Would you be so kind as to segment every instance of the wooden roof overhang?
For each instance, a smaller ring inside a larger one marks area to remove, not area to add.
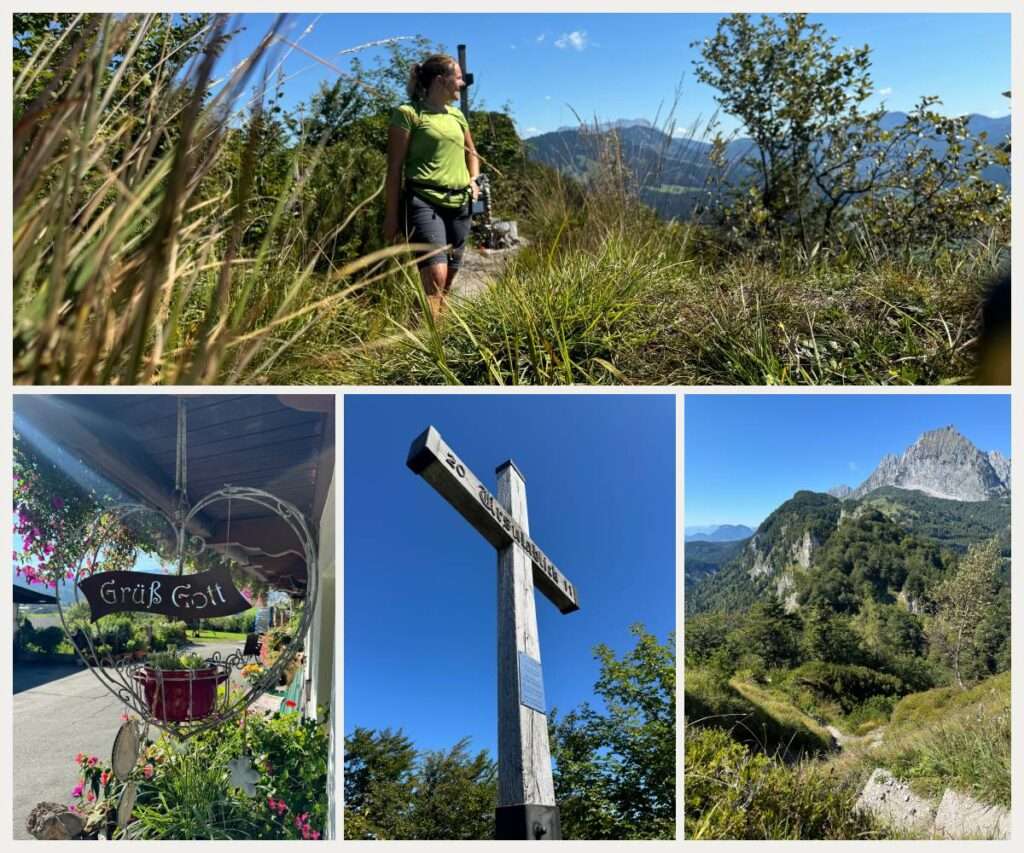
[[[316,538],[334,468],[334,395],[253,394],[224,395],[118,394],[15,395],[15,430],[21,423],[27,441],[37,432],[131,498],[176,516],[177,399],[184,396],[187,415],[187,494],[189,505],[226,485],[257,488],[298,507]],[[285,521],[270,510],[247,501],[215,501],[196,516],[190,530],[216,548],[219,542],[234,558],[248,561],[247,570],[273,587],[298,594],[306,585],[306,567],[299,542]],[[228,543],[241,545],[247,557]]]

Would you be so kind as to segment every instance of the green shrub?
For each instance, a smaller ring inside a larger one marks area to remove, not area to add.
[[[833,664],[811,661],[801,665],[789,674],[789,683],[797,688],[806,688],[822,699],[837,703],[845,714],[852,712],[859,704],[873,696],[897,696],[906,690],[900,679],[862,666]]]
[[[719,729],[690,725],[687,729],[685,743],[685,838],[689,840],[712,839],[847,839],[866,838],[877,834],[877,829],[869,818],[854,812],[857,788],[845,786],[810,763],[787,765],[762,754],[754,753]]]
[[[29,648],[44,654],[54,654],[65,638],[64,631],[59,627],[52,626],[37,630],[32,631],[31,636],[26,638],[25,642],[29,644]]]

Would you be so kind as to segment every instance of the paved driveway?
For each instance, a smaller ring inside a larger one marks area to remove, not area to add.
[[[13,672],[14,689],[13,704],[14,726],[13,760],[14,765],[13,806],[14,839],[30,839],[24,825],[29,812],[39,801],[71,802],[71,791],[78,779],[74,756],[79,752],[98,755],[108,763],[124,706],[86,669],[72,665],[48,666],[17,664]],[[217,649],[224,655],[236,650],[237,644],[203,645],[200,653],[209,654]]]

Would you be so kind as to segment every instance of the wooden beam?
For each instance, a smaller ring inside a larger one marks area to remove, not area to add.
[[[533,568],[533,584],[565,614],[579,609],[577,593],[574,586],[530,538],[528,534],[442,439],[438,431],[431,426],[413,441],[407,460],[407,466],[426,480],[492,545],[500,550],[512,543],[520,545],[531,560]]]
[[[526,805],[554,807],[555,803],[548,736],[546,712],[524,704],[521,684],[524,654],[535,670],[540,670],[540,648],[536,618],[533,582],[529,557],[521,545],[513,541],[498,551],[498,808]],[[520,528],[528,531],[528,520],[525,484],[520,472],[510,463],[498,470],[498,499]]]

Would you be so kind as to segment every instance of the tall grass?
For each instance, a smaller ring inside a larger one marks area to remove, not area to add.
[[[254,222],[250,210],[263,105],[259,75],[271,75],[279,49],[277,20],[250,55],[221,80],[213,79],[216,61],[228,37],[229,19],[216,15],[193,39],[194,56],[181,68],[168,41],[155,64],[140,59],[140,46],[149,38],[158,40],[169,19],[155,15],[85,15],[41,48],[15,84],[13,260],[14,379],[31,383],[266,382],[291,346],[340,311],[347,298],[386,274],[380,263],[407,250],[392,247],[358,259],[324,276],[313,274],[321,254],[303,242],[305,223],[297,200],[322,151],[317,140],[302,140],[293,150],[291,176],[254,245],[243,241]],[[335,227],[341,232],[358,209]]]
[[[987,803],[996,803],[1009,807],[1011,800],[1011,753],[1010,676],[1008,672],[986,680],[965,692],[955,688],[942,688],[911,696],[895,707],[891,728],[886,733],[883,749],[875,758],[925,792],[939,796],[947,786],[969,794]]]
[[[847,840],[881,837],[882,829],[870,817],[856,811],[857,789],[833,777],[817,763],[808,761],[790,765],[752,751],[719,729],[691,726],[687,728],[685,740],[686,755],[684,784],[685,802],[685,839],[690,840]]]

